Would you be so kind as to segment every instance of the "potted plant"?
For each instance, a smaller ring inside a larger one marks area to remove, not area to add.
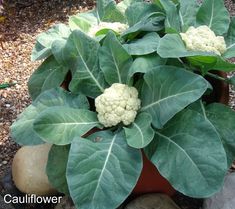
[[[226,72],[234,71],[235,65],[226,61],[235,53],[235,19],[230,18],[222,0],[205,0],[200,6],[196,0],[153,0],[153,2],[146,2],[139,0],[125,0],[117,4],[111,0],[98,0],[96,9],[73,16],[69,19],[69,26],[60,24],[39,35],[32,56],[32,60],[45,59],[32,75],[28,84],[33,103],[22,113],[11,128],[13,139],[21,145],[38,145],[46,142],[52,144],[47,163],[47,175],[52,185],[62,192],[71,196],[77,208],[85,209],[102,208],[114,209],[120,205],[133,191],[141,174],[144,158],[157,171],[177,190],[189,196],[199,198],[211,196],[221,188],[224,177],[235,156],[235,113],[228,106],[217,103],[208,104],[205,97],[213,91],[213,87],[204,77],[209,76],[228,83],[233,81],[212,73],[211,70]]]

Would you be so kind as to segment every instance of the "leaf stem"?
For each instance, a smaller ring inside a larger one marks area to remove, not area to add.
[[[218,80],[225,81],[223,82],[228,82],[228,79],[226,78],[221,77],[215,74],[208,72],[205,74],[207,75]]]

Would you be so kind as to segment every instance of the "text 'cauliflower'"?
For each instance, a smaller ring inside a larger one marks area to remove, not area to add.
[[[124,125],[128,125],[134,122],[137,112],[140,107],[140,101],[138,98],[138,92],[135,87],[130,87],[124,84],[117,83],[113,83],[111,87],[105,89],[104,93],[97,97],[95,100],[96,111],[98,112],[98,121],[106,127],[109,127],[114,126],[121,122],[123,122]]]
[[[216,36],[215,34],[208,26],[204,25],[205,26],[200,26],[196,28],[192,26],[185,32],[187,33],[180,33],[182,39],[185,43],[188,50],[194,51],[198,51],[211,52],[215,53],[219,55],[223,54],[226,50],[226,44],[223,36]]]

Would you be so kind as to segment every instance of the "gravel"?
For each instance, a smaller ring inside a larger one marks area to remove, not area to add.
[[[16,85],[8,89],[0,90],[0,178],[11,165],[12,158],[19,146],[15,144],[9,135],[9,127],[16,118],[18,114],[22,112],[31,102],[27,88],[27,80],[32,73],[41,62],[30,62],[30,55],[35,42],[36,36],[41,32],[46,30],[55,23],[67,21],[69,15],[77,13],[78,11],[90,9],[93,7],[93,1],[69,0],[23,0],[25,1],[19,0],[5,0],[4,10],[0,5],[0,83],[9,82],[16,82]],[[196,200],[185,200],[183,197],[183,202],[181,206],[184,209],[199,209],[191,205]],[[232,0],[225,0],[225,2],[232,16],[235,16],[235,5]],[[230,97],[230,105],[235,109],[235,93],[231,88]],[[191,206],[183,204],[188,201]]]

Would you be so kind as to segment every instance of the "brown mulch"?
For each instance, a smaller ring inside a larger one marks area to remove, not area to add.
[[[30,62],[30,55],[35,42],[36,36],[41,32],[46,30],[52,25],[59,22],[66,22],[69,15],[76,13],[80,10],[86,10],[93,7],[93,1],[71,0],[9,0],[5,0],[5,9],[0,8],[0,83],[9,82],[16,82],[16,85],[8,89],[0,90],[0,179],[6,171],[11,166],[11,162],[14,155],[19,146],[15,144],[9,135],[9,127],[16,118],[18,114],[22,112],[24,108],[28,106],[31,101],[28,94],[27,85],[27,81],[29,77],[39,64],[39,62]],[[184,197],[183,195],[178,195],[175,200],[183,209],[199,209],[201,205],[201,201]],[[235,16],[235,4],[230,0],[224,0],[231,14]],[[231,91],[231,97],[230,102],[231,106],[235,108],[235,93]]]

